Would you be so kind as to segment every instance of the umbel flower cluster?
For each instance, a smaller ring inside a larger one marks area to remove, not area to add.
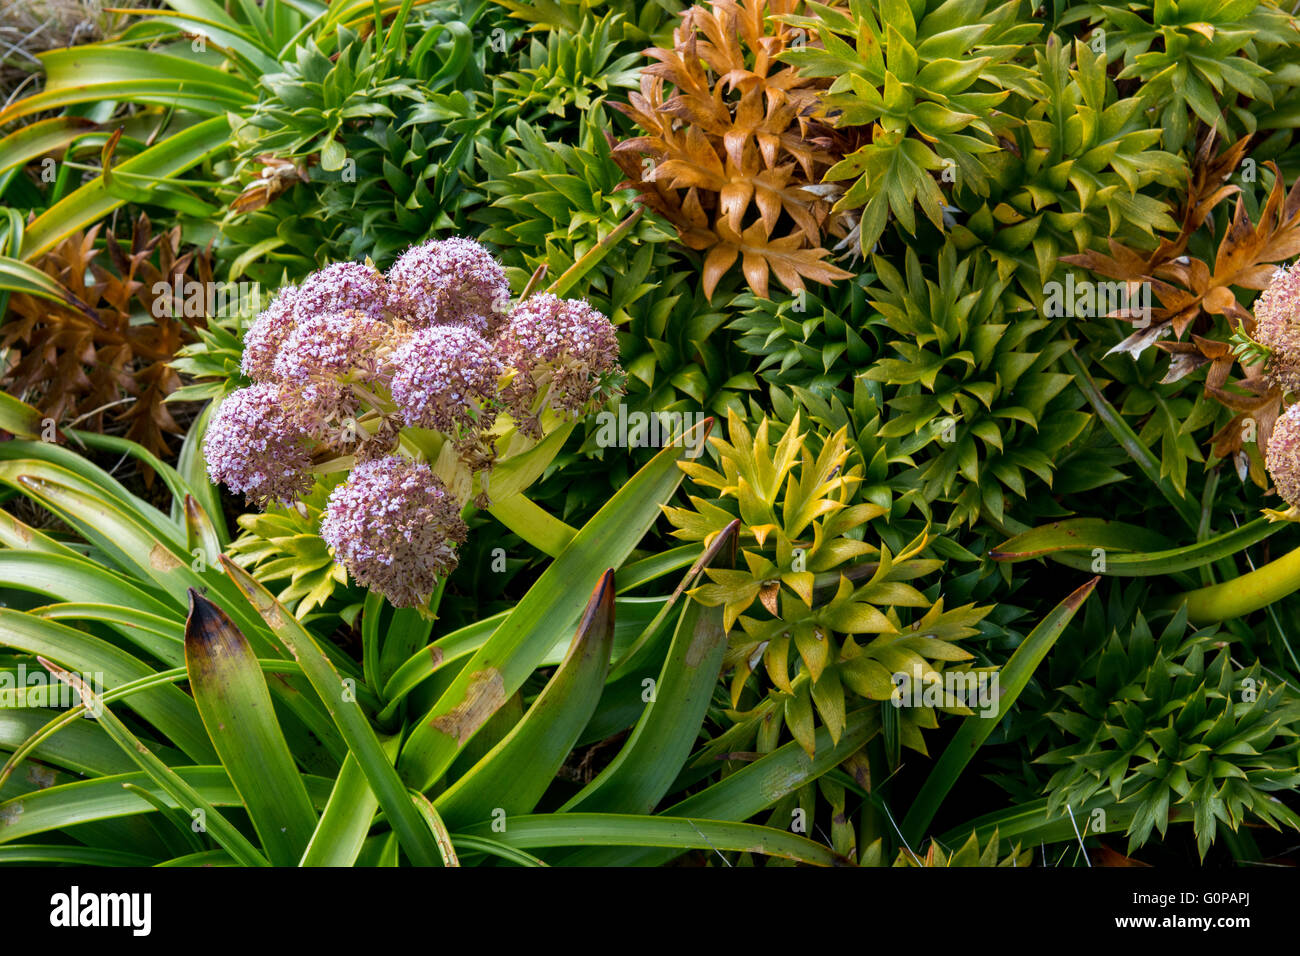
[[[1287,269],[1280,269],[1255,302],[1254,309],[1256,323],[1253,338],[1269,350],[1265,371],[1266,377],[1283,392],[1284,398],[1300,392],[1300,262]],[[1277,420],[1268,443],[1265,462],[1278,494],[1291,506],[1300,508],[1300,400],[1290,405]]]
[[[283,288],[246,331],[241,371],[254,383],[229,395],[212,417],[203,443],[210,476],[259,507],[294,503],[312,488],[318,473],[349,470],[330,498],[319,531],[357,583],[383,594],[396,606],[422,606],[440,579],[456,567],[456,545],[465,542],[464,501],[488,505],[488,476],[502,447],[520,453],[560,423],[589,413],[618,388],[618,346],[612,323],[587,303],[539,293],[513,306],[504,270],[485,248],[470,239],[453,238],[412,247],[383,275],[367,262],[336,263],[314,273],[297,286]]]

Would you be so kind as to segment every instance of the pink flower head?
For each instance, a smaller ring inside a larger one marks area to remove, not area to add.
[[[304,382],[316,376],[340,376],[356,371],[364,381],[373,379],[377,373],[380,348],[386,344],[393,333],[393,326],[357,308],[338,312],[310,314],[300,319],[281,346],[273,367],[274,376],[285,381]]]
[[[1289,505],[1300,506],[1300,404],[1293,404],[1277,419],[1268,442],[1265,463],[1278,493]]]
[[[358,262],[343,262],[330,265],[308,276],[299,287],[294,303],[293,316],[299,324],[312,316],[349,310],[360,310],[376,320],[381,319],[387,295],[386,283],[383,276],[371,265]]]
[[[347,481],[331,493],[319,533],[334,550],[336,558],[360,585],[383,595],[397,607],[419,606],[426,602],[439,580],[457,567],[455,546],[465,541],[469,530],[460,516],[460,504],[426,464],[412,462],[397,455],[361,463],[354,467]]]
[[[533,296],[513,309],[495,343],[503,361],[527,377],[537,378],[539,387],[548,379],[551,387],[550,401],[556,409],[576,414],[582,411],[597,394],[603,378],[617,370],[619,351],[614,327],[605,316],[582,300],[562,300],[551,294],[546,293]]]
[[[322,378],[300,383],[283,383],[280,393],[285,403],[285,414],[301,431],[317,441],[343,453],[354,451],[348,446],[355,438],[355,426],[349,432],[348,421],[354,422],[364,413],[361,402],[350,386],[331,379]]]
[[[394,354],[392,362],[391,394],[406,423],[412,426],[434,429],[453,434],[462,428],[489,428],[496,414],[488,406],[496,392],[496,382],[503,369],[491,347],[478,333],[465,326],[435,326],[415,332]]]
[[[501,321],[510,293],[503,268],[484,247],[475,241],[463,238],[452,238],[441,241],[432,241],[413,247],[398,258],[387,274],[390,298],[389,307],[418,327],[438,325],[463,324],[486,336],[494,334]]]
[[[1285,392],[1300,391],[1300,263],[1288,269],[1279,269],[1268,286],[1257,299],[1254,305],[1254,312],[1257,323],[1253,338],[1273,351],[1265,370],[1267,377]]]
[[[224,400],[210,421],[204,439],[204,453],[211,478],[246,496],[249,501],[261,508],[272,502],[291,503],[311,489],[313,483],[307,433],[298,417],[286,408],[281,385],[264,383],[235,391]]]
[[[247,330],[244,339],[244,348],[241,360],[241,370],[246,377],[258,382],[269,381],[273,376],[273,366],[280,347],[294,329],[293,311],[298,292],[292,286],[281,289],[268,305],[257,317]]]

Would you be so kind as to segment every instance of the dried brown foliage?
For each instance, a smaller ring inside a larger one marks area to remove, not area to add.
[[[1300,180],[1288,192],[1276,164],[1266,163],[1274,174],[1274,184],[1256,222],[1250,220],[1240,195],[1212,263],[1187,255],[1188,241],[1209,219],[1215,207],[1241,189],[1225,180],[1241,165],[1250,137],[1244,138],[1214,157],[1212,132],[1202,140],[1191,168],[1190,182],[1181,209],[1181,230],[1175,239],[1162,239],[1154,252],[1141,253],[1111,239],[1109,256],[1091,251],[1062,258],[1064,262],[1083,267],[1108,278],[1133,282],[1148,282],[1160,306],[1151,308],[1150,325],[1134,333],[1121,347],[1136,354],[1151,343],[1173,356],[1163,383],[1173,382],[1208,364],[1205,394],[1237,414],[1210,439],[1214,455],[1228,459],[1241,450],[1252,420],[1260,450],[1264,451],[1281,406],[1282,394],[1264,378],[1262,365],[1241,365],[1239,378],[1230,381],[1237,358],[1230,344],[1212,336],[1218,326],[1213,316],[1225,316],[1231,328],[1250,334],[1256,325],[1252,313],[1239,302],[1237,289],[1264,290],[1280,262],[1300,254]],[[1172,333],[1173,341],[1156,341]]]
[[[305,165],[297,165],[269,154],[256,156],[254,161],[262,166],[259,176],[246,187],[236,199],[231,202],[230,209],[237,213],[246,213],[265,207],[298,182],[309,182],[309,176]]]
[[[653,48],[645,52],[655,62],[643,68],[639,93],[631,93],[628,104],[612,104],[635,122],[646,134],[617,144],[612,155],[646,205],[675,226],[684,245],[706,253],[703,272],[705,294],[712,295],[718,281],[739,260],[750,289],[766,297],[771,273],[791,292],[804,288],[804,280],[827,283],[850,275],[829,262],[829,251],[821,246],[825,236],[845,237],[852,226],[847,217],[831,213],[837,187],[820,185],[823,174],[840,156],[838,133],[812,119],[826,81],[806,77],[775,58],[802,34],[775,19],[794,11],[799,0],[716,0],[685,10],[671,49]]]
[[[13,294],[0,333],[0,349],[5,350],[3,389],[28,401],[64,428],[78,421],[78,427],[122,433],[160,456],[170,453],[165,435],[182,433],[163,400],[181,384],[178,374],[167,365],[181,346],[192,340],[191,319],[166,314],[159,300],[171,296],[175,282],[212,281],[209,261],[192,250],[182,252],[179,227],[155,236],[145,215],[139,217],[125,248],[110,231],[100,249],[95,246],[102,222],[87,233],[75,233],[34,264],[89,307],[86,311],[25,294]],[[167,284],[168,292],[154,291],[158,284]]]

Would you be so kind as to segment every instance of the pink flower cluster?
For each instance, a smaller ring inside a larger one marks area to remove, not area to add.
[[[1257,324],[1254,334],[1254,339],[1272,351],[1266,367],[1266,376],[1286,393],[1300,391],[1300,262],[1289,269],[1281,269],[1274,276],[1269,286],[1260,294],[1253,307]]]
[[[572,415],[581,414],[601,388],[602,380],[618,368],[619,350],[614,328],[607,318],[583,301],[562,300],[548,292],[532,297],[512,310],[497,340],[497,346],[504,362],[522,373],[513,397],[513,408],[520,418],[526,417],[538,391],[549,391],[549,403],[555,411]]]
[[[472,240],[455,238],[412,247],[383,275],[369,263],[337,263],[316,272],[297,286],[283,288],[246,331],[241,369],[254,384],[231,394],[214,413],[203,445],[211,477],[260,507],[292,503],[312,488],[316,470],[351,467],[349,478],[332,494],[320,531],[354,579],[402,606],[419,604],[456,564],[455,548],[467,535],[457,499],[421,456],[433,458],[438,447],[405,428],[440,432],[458,453],[462,475],[483,472],[493,465],[503,417],[525,434],[540,438],[544,413],[578,417],[604,397],[618,371],[618,345],[611,322],[585,302],[539,294],[512,308],[504,270],[486,249]]]
[[[1293,404],[1276,421],[1267,447],[1266,466],[1273,481],[1278,494],[1290,505],[1300,507],[1300,404]]]
[[[1280,269],[1253,305],[1256,322],[1254,338],[1271,351],[1264,371],[1268,379],[1285,393],[1300,392],[1300,262],[1288,268]],[[1276,421],[1267,445],[1265,463],[1278,494],[1290,505],[1300,507],[1300,403],[1290,405]]]
[[[212,480],[226,484],[233,491],[245,494],[250,501],[262,507],[273,502],[289,503],[309,491],[314,481],[310,473],[309,432],[286,408],[281,385],[261,383],[234,393],[225,400],[207,428],[204,440],[204,452]]]
[[[433,242],[412,248],[398,259],[388,273],[393,305],[408,316],[412,323],[422,327],[462,323],[482,335],[493,335],[509,305],[510,294],[504,271],[498,262],[477,242],[461,238],[453,238],[440,242]]]
[[[321,535],[359,584],[383,594],[397,607],[418,606],[428,599],[439,578],[453,571],[457,563],[455,546],[465,541],[469,530],[460,516],[460,505],[427,465],[394,455],[356,465],[346,482],[331,493],[320,528]]]
[[[479,333],[466,326],[435,326],[416,331],[395,353],[390,384],[391,393],[405,424],[454,434],[466,428],[491,427],[495,415],[494,403],[497,393],[497,382],[503,371],[502,364],[490,345]]]

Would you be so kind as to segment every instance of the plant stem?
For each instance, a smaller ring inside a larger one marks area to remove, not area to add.
[[[1171,607],[1186,602],[1190,621],[1198,625],[1218,622],[1242,616],[1265,607],[1300,588],[1300,547],[1256,570],[1219,584],[1191,591],[1167,602]]]

